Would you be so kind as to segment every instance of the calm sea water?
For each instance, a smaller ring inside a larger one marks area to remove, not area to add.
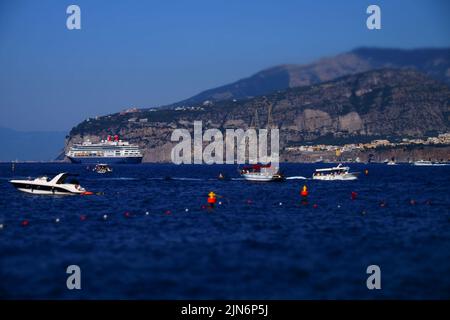
[[[300,179],[310,176],[317,165],[290,164],[281,166],[288,177],[298,177],[282,183],[252,183],[240,180],[218,181],[215,177],[222,172],[233,178],[239,178],[235,166],[116,165],[111,175],[99,175],[87,170],[84,165],[54,164],[17,164],[13,174],[10,164],[0,164],[0,221],[4,226],[0,231],[0,298],[60,298],[179,299],[183,298],[204,299],[220,298],[255,299],[311,299],[450,298],[450,167],[427,167],[371,165],[350,165],[354,171],[370,170],[368,175],[362,174],[358,181],[324,182]],[[78,173],[81,185],[102,195],[61,197],[28,195],[17,191],[8,183],[9,179],[47,174],[52,175],[64,171]],[[81,266],[82,290],[66,290],[66,267],[73,264]],[[381,290],[368,290],[366,286],[366,267],[373,264],[381,267]],[[221,204],[212,210],[204,209],[209,191],[217,192]],[[307,204],[301,202],[299,191],[305,183],[310,191]],[[357,192],[356,200],[351,199],[351,191]],[[20,225],[23,220],[30,222],[27,226]]]

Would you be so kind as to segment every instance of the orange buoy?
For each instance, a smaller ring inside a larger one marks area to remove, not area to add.
[[[369,172],[368,169],[365,169],[364,171],[365,175],[368,175]]]
[[[304,185],[300,193],[301,196],[303,197],[307,197],[309,193],[308,192],[307,187],[308,186]]]

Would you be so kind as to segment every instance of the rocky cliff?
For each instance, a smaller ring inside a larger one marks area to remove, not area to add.
[[[207,106],[200,104],[184,110],[142,110],[130,113],[114,114],[84,121],[72,129],[66,142],[66,149],[72,144],[88,138],[95,142],[109,134],[118,134],[124,139],[140,145],[145,151],[144,161],[158,162],[170,161],[170,152],[173,145],[169,140],[175,128],[185,128],[192,131],[194,120],[202,120],[204,128],[233,129],[241,128],[246,129],[252,124],[261,128],[268,126],[270,109],[272,124],[280,129],[280,139],[281,147],[293,146],[312,141],[335,143],[346,141],[365,141],[373,138],[386,137],[392,139],[407,137],[421,137],[431,134],[450,131],[450,91],[448,86],[414,70],[396,69],[380,69],[343,77],[324,83],[278,91],[269,95],[238,101],[229,100],[216,102]]]

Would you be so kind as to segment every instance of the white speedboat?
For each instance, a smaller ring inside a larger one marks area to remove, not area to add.
[[[256,165],[247,166],[243,168],[240,172],[241,176],[246,180],[251,181],[269,182],[272,181],[280,181],[284,180],[284,176],[277,170],[270,165],[271,164],[266,165],[254,164]]]
[[[448,165],[447,163],[437,162],[428,161],[424,160],[414,161],[413,165],[418,166],[444,166]]]
[[[353,180],[357,179],[357,173],[353,173],[349,172],[350,168],[342,166],[342,164],[339,164],[338,166],[330,168],[316,169],[312,177],[315,180]]]
[[[386,164],[389,165],[397,165],[397,163],[393,160],[388,161]]]
[[[60,195],[83,194],[90,194],[90,192],[86,192],[84,188],[80,186],[78,181],[74,180],[67,182],[65,181],[68,177],[73,175],[66,173],[60,173],[50,180],[45,176],[39,177],[32,180],[11,180],[10,182],[14,187],[20,191],[33,194],[42,195]]]
[[[111,173],[113,171],[111,167],[110,167],[106,164],[97,164],[93,170],[94,171],[101,174],[107,173]]]

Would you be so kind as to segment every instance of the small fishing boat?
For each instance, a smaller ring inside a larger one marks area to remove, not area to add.
[[[270,164],[264,165],[259,164],[255,164],[250,166],[245,166],[240,172],[241,176],[246,180],[251,181],[267,182],[274,181],[280,181],[284,180],[284,176],[276,169]]]
[[[111,173],[113,170],[106,164],[97,164],[93,170],[94,171],[101,174],[107,173]]]
[[[350,168],[342,166],[342,164],[339,164],[338,166],[330,168],[316,169],[312,177],[315,180],[353,180],[357,179],[357,174],[359,173],[353,173],[349,172]]]
[[[397,164],[394,157],[392,157],[391,160],[390,160],[385,164],[390,165],[397,165]]]
[[[69,182],[65,182],[69,176],[76,176],[68,173],[60,173],[50,180],[45,176],[38,177],[34,179],[22,180],[11,180],[10,182],[17,190],[28,193],[42,195],[61,195],[84,194],[92,194],[86,191],[83,187],[81,187],[78,181],[73,179]]]

